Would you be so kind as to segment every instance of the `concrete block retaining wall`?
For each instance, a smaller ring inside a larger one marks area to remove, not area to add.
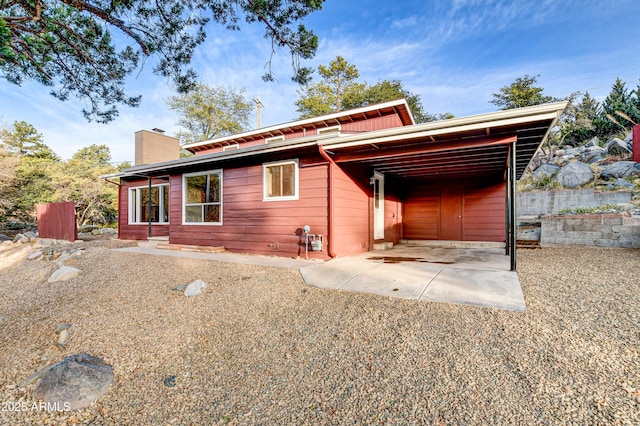
[[[566,216],[541,216],[541,236],[540,245],[544,247],[560,245],[582,245],[604,247],[640,248],[640,217],[620,214],[609,214],[597,215]]]
[[[564,209],[592,207],[600,206],[606,204],[630,203],[632,196],[632,191],[606,191],[600,192],[593,189],[579,189],[577,190],[558,190],[518,192],[516,198],[518,216],[537,216],[542,214],[551,215],[557,214]]]

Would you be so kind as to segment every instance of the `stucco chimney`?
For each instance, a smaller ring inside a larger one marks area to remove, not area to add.
[[[180,148],[178,139],[170,136],[164,135],[164,131],[157,129],[152,129],[155,131],[142,130],[135,133],[135,165],[150,164],[178,159],[180,154]]]

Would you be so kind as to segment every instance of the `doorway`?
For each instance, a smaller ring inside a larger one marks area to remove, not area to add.
[[[374,240],[385,239],[384,224],[384,175],[374,171],[373,180],[373,211],[374,233]]]

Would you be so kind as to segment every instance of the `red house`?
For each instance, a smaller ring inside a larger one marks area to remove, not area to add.
[[[224,246],[228,251],[289,256],[305,255],[324,259],[367,251],[382,242],[397,244],[402,240],[445,240],[505,242],[507,250],[515,245],[515,180],[519,179],[567,104],[562,102],[415,125],[406,100],[398,100],[264,128],[183,146],[195,156],[165,161],[162,155],[167,149],[149,144],[143,149],[161,156],[159,162],[138,165],[111,176],[120,178],[119,201],[119,238],[144,240],[151,236],[167,236],[170,243],[204,246]],[[156,135],[162,145],[168,136]]]

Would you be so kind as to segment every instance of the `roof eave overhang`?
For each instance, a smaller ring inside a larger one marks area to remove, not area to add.
[[[380,144],[416,139],[435,138],[439,136],[482,130],[486,130],[488,134],[492,128],[512,126],[543,121],[552,121],[546,136],[566,107],[567,102],[558,102],[551,104],[523,108],[454,119],[445,120],[403,127],[394,128],[349,136],[344,136],[320,142],[325,149],[334,150],[365,145]]]
[[[405,99],[395,100],[334,113],[271,126],[214,139],[196,142],[182,145],[182,148],[188,150],[201,148],[208,145],[223,145],[263,135],[268,137],[287,133],[287,129],[300,128],[316,124],[320,125],[335,124],[335,120],[345,117],[352,116],[357,116],[368,112],[393,108],[402,118],[406,114],[407,118],[403,118],[403,125],[415,125],[415,120]]]

